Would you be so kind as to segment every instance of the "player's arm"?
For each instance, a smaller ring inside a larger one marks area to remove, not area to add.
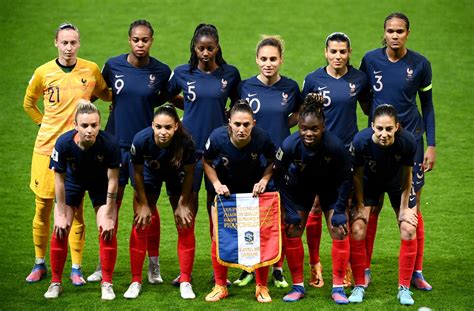
[[[23,108],[27,115],[32,119],[35,124],[40,125],[42,121],[43,115],[38,106],[37,103],[39,99],[43,93],[42,80],[39,73],[35,72],[33,76],[30,80],[25,95],[23,103]]]
[[[107,84],[102,74],[99,70],[99,69],[96,64],[95,76],[96,82],[91,99],[91,101],[95,101],[98,97],[102,100],[107,102],[111,102],[112,100],[112,91]]]
[[[422,89],[418,92],[421,105],[422,114],[424,123],[426,128],[426,132],[427,148],[425,152],[424,157],[423,167],[425,172],[431,171],[434,167],[436,160],[435,125],[435,115],[432,97],[432,93],[431,84],[427,88]]]
[[[65,177],[66,173],[55,172],[55,186],[56,208],[57,212],[55,212],[54,217],[54,225],[53,234],[55,234],[56,238],[59,239],[66,237],[71,224],[68,224],[67,209],[65,201]]]
[[[256,196],[264,192],[272,176],[273,170],[273,162],[270,162],[265,169],[263,173],[263,175],[259,182],[254,185],[253,190],[253,196]]]
[[[288,124],[289,128],[293,127],[293,126],[297,125],[300,111],[301,111],[302,107],[301,105],[297,112],[296,111],[290,114],[288,118]]]
[[[175,220],[179,227],[189,228],[192,224],[194,217],[194,213],[191,207],[190,197],[192,192],[193,178],[195,168],[195,164],[191,164],[187,165],[184,165],[184,177],[181,194],[178,202],[178,206],[174,214],[175,216]]]
[[[148,202],[146,195],[144,181],[144,164],[138,164],[134,163],[134,170],[135,190],[138,200],[137,209],[135,212],[134,223],[138,229],[141,225],[142,230],[151,223],[151,218],[152,214]]]
[[[416,200],[415,196],[412,192],[412,166],[402,166],[402,170],[400,176],[400,183],[402,191],[400,203],[399,222],[404,221],[416,227],[418,222],[418,219],[416,209],[416,205],[412,204],[413,208],[410,208],[410,200]]]
[[[217,173],[215,169],[212,165],[212,161],[205,158],[203,158],[203,165],[204,171],[207,177],[213,186],[216,193],[220,195],[230,196],[230,192],[226,185],[223,185],[220,181],[217,175]]]
[[[119,168],[108,168],[107,172],[108,180],[107,192],[106,201],[106,205],[101,208],[105,208],[103,215],[103,219],[100,220],[99,227],[101,229],[101,233],[102,237],[106,240],[112,239],[114,232],[116,212],[117,207],[116,202],[118,190]]]
[[[363,192],[364,194],[363,181],[363,177],[364,167],[362,166],[357,166],[354,168],[353,183],[354,189],[354,193],[356,204],[358,210],[361,211],[364,209],[364,199]]]

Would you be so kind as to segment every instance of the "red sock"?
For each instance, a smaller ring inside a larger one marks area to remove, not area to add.
[[[366,257],[365,240],[355,240],[351,238],[350,241],[350,262],[352,271],[356,286],[365,286],[365,273]]]
[[[211,246],[211,253],[215,282],[215,284],[222,286],[226,286],[227,284],[227,276],[228,268],[218,263],[217,258],[217,250],[216,243],[213,239]]]
[[[289,269],[291,273],[292,277],[293,284],[303,283],[304,281],[303,269],[304,255],[304,250],[301,237],[297,238],[289,238],[287,237],[285,242],[286,242],[285,252]]]
[[[62,283],[62,276],[67,255],[68,249],[68,236],[64,237],[61,239],[57,239],[53,233],[50,244],[50,259],[52,274],[52,278],[51,282],[57,282]]]
[[[148,230],[147,237],[147,246],[148,256],[151,257],[155,257],[159,256],[160,238],[160,217],[158,212],[156,208],[152,214],[151,223]]]
[[[187,229],[181,228],[177,228],[178,234],[178,244],[177,249],[180,268],[180,282],[191,282],[191,273],[192,273],[195,254],[195,245],[194,222],[192,227]]]
[[[418,222],[416,231],[417,239],[417,253],[414,270],[417,271],[422,271],[423,267],[424,246],[425,238],[424,223],[423,218],[421,212],[418,212]]]
[[[147,235],[149,227],[146,227],[143,231],[142,228],[138,229],[133,225],[130,238],[130,261],[132,276],[132,282],[142,282],[142,274],[143,264],[145,257],[147,246]]]
[[[269,266],[264,266],[266,267],[262,267],[255,270],[256,285],[263,286],[267,286],[268,277],[269,271]]]
[[[309,212],[309,214],[306,226],[306,234],[310,261],[310,265],[314,265],[320,262],[319,250],[320,246],[321,237],[322,231],[322,214],[320,213],[314,214]]]
[[[333,281],[333,285],[342,286],[346,272],[347,267],[349,260],[350,255],[350,251],[349,238],[346,237],[344,240],[340,240],[332,239],[332,249]]]
[[[370,213],[369,220],[367,225],[366,240],[365,238],[366,244],[366,252],[367,252],[365,268],[370,268],[373,251],[377,228],[378,216],[377,214]]]
[[[116,261],[117,255],[117,239],[114,233],[112,240],[105,240],[101,237],[99,237],[100,243],[99,247],[100,255],[100,259],[102,270],[102,282],[107,282],[112,283],[112,276],[114,269]]]
[[[405,286],[409,288],[410,286],[410,282],[414,268],[416,258],[417,248],[417,239],[412,240],[401,240],[401,244],[399,258],[399,285]]]

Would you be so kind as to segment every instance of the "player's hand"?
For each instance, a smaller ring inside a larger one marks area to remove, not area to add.
[[[189,206],[178,206],[174,213],[175,221],[176,225],[180,228],[190,228],[192,225],[194,219],[194,215]]]
[[[408,209],[404,211],[402,210],[400,210],[399,217],[399,223],[403,222],[404,221],[415,227],[417,226],[418,222],[418,218],[417,213],[410,209]]]
[[[226,185],[218,184],[220,185],[214,186],[216,194],[220,195],[224,195],[226,197],[230,196],[230,192]]]
[[[258,194],[264,193],[263,192],[265,191],[267,184],[268,183],[264,180],[260,180],[259,182],[254,185],[252,193],[255,198]]]
[[[424,157],[423,164],[423,168],[424,172],[428,172],[432,170],[434,167],[436,160],[436,148],[433,146],[428,146],[425,152]]]
[[[98,224],[100,235],[104,240],[112,240],[114,233],[115,222],[113,218],[106,217],[102,217],[104,218],[100,219]]]
[[[331,225],[341,234],[345,236],[348,232],[347,221],[347,217],[345,213],[334,213],[331,218]]]
[[[152,216],[151,209],[147,207],[149,206],[139,205],[135,214],[134,220],[134,224],[138,230],[140,227],[143,231],[147,225],[148,226],[151,222],[151,218]]]
[[[66,215],[58,215],[54,220],[54,226],[53,233],[57,239],[61,240],[62,239],[66,237],[68,232],[70,228],[70,224],[67,223],[67,219]]]

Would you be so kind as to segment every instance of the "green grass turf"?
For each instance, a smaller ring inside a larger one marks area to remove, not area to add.
[[[13,1],[1,0],[0,27],[2,36],[0,43],[0,101],[3,109],[0,115],[0,195],[1,199],[0,220],[0,310],[25,309],[203,309],[214,308],[232,310],[263,309],[328,309],[336,307],[329,298],[331,281],[330,240],[324,230],[321,252],[326,284],[322,289],[308,289],[307,298],[295,304],[286,304],[281,301],[285,291],[270,287],[274,302],[269,305],[260,305],[253,299],[254,287],[241,288],[231,287],[229,299],[212,305],[206,303],[203,298],[211,288],[210,248],[207,216],[202,205],[196,222],[197,248],[194,273],[194,288],[198,297],[193,301],[182,301],[178,290],[169,284],[179,271],[176,252],[176,236],[170,208],[164,195],[159,202],[162,224],[160,259],[165,285],[150,286],[145,282],[139,299],[127,302],[122,296],[130,281],[128,246],[132,215],[129,188],[120,213],[119,250],[114,282],[117,299],[111,302],[101,302],[98,284],[88,284],[82,288],[74,288],[66,279],[70,269],[69,260],[66,265],[64,292],[60,299],[48,301],[42,297],[49,281],[29,285],[24,279],[32,267],[34,254],[31,236],[31,223],[34,213],[34,196],[28,187],[31,155],[37,128],[23,112],[22,102],[27,83],[36,67],[55,57],[57,53],[53,45],[54,30],[63,21],[74,22],[81,30],[80,57],[92,60],[102,66],[107,58],[128,51],[127,34],[129,24],[134,19],[145,18],[151,21],[156,31],[152,55],[174,67],[187,61],[189,57],[189,41],[196,25],[201,22],[214,23],[218,27],[225,59],[238,67],[244,79],[257,73],[254,50],[260,34],[279,34],[286,40],[286,53],[282,73],[301,83],[307,73],[324,64],[323,47],[325,36],[334,31],[344,31],[351,37],[353,46],[352,63],[357,66],[366,51],[380,46],[383,20],[391,11],[404,11],[409,17],[412,25],[408,46],[430,58],[433,69],[433,87],[437,126],[438,161],[435,170],[428,174],[422,202],[426,229],[425,275],[434,288],[432,292],[414,291],[415,307],[427,306],[435,310],[450,309],[474,309],[474,301],[469,290],[473,274],[473,190],[472,137],[473,129],[472,82],[474,67],[472,35],[473,31],[474,8],[471,1],[311,1],[223,1],[122,1]],[[373,282],[362,305],[343,307],[350,309],[403,309],[396,299],[399,236],[392,210],[386,207],[380,218],[373,262]],[[89,201],[86,205],[87,240],[83,263],[85,274],[92,272],[97,262],[98,250],[94,217]],[[229,278],[235,279],[239,272],[230,269]],[[105,117],[107,104],[100,104]],[[362,128],[366,121],[362,116],[359,121]]]

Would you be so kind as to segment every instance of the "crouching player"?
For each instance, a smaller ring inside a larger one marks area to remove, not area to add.
[[[130,152],[134,170],[134,183],[138,203],[134,208],[134,224],[131,232],[130,243],[130,258],[132,277],[132,282],[123,297],[131,299],[137,298],[141,290],[142,278],[142,270],[150,234],[152,217],[157,210],[156,204],[160,194],[163,182],[165,182],[171,205],[174,213],[178,234],[178,255],[180,270],[180,294],[183,299],[194,299],[195,295],[190,284],[195,252],[194,220],[196,211],[190,201],[195,165],[198,157],[191,137],[183,126],[173,105],[165,104],[156,109],[151,126],[142,130],[135,135]]]
[[[114,269],[117,253],[117,242],[114,228],[116,221],[116,202],[120,161],[120,152],[119,145],[113,137],[100,130],[100,114],[97,108],[87,100],[80,100],[75,114],[74,129],[65,133],[58,138],[51,156],[50,167],[55,173],[55,186],[56,206],[54,212],[54,228],[50,248],[50,253],[52,272],[52,281],[47,291],[44,295],[45,298],[57,298],[62,290],[62,276],[67,254],[68,238],[75,209],[79,207],[87,190],[95,210],[100,239],[100,259],[102,263],[103,275],[101,287],[103,300],[113,300],[115,296],[112,285],[112,274]]]
[[[272,176],[272,167],[275,154],[275,148],[268,134],[263,130],[255,126],[254,114],[246,100],[238,100],[230,112],[229,125],[220,127],[214,130],[206,143],[203,164],[205,173],[214,188],[215,194],[227,196],[233,193],[251,193],[255,196],[265,191]],[[228,296],[227,286],[227,277],[228,267],[220,264],[217,260],[215,234],[212,243],[212,258],[215,280],[215,288],[205,297],[206,301],[215,302]],[[256,297],[259,302],[266,303],[272,301],[267,288],[267,280],[270,267],[266,266],[256,269]],[[262,157],[266,158],[266,164],[262,165]],[[216,219],[213,219],[214,223],[213,228],[217,228]]]
[[[417,240],[416,235],[417,219],[416,198],[412,189],[412,172],[416,147],[415,137],[409,132],[400,128],[395,107],[383,103],[375,109],[371,128],[364,129],[355,136],[352,149],[354,160],[354,185],[356,201],[356,208],[352,211],[351,244],[351,263],[356,286],[349,298],[350,302],[362,302],[364,295],[365,279],[364,272],[366,256],[365,241],[367,222],[371,208],[376,207],[386,191],[398,218],[401,241],[399,260],[399,291],[397,297],[402,305],[413,305],[414,301],[409,290],[411,277],[414,269],[417,251]]]
[[[286,138],[277,153],[274,168],[275,182],[280,193],[285,215],[284,219],[286,232],[285,251],[293,282],[293,289],[282,299],[287,302],[294,302],[303,298],[305,294],[303,273],[304,251],[301,237],[305,228],[307,219],[316,195],[319,195],[320,202],[332,240],[333,280],[332,299],[339,304],[347,304],[348,300],[344,292],[343,283],[349,258],[349,245],[346,209],[348,199],[352,185],[351,158],[343,143],[333,134],[325,131],[323,107],[324,99],[322,95],[310,92],[305,98],[298,122],[299,131]]]

